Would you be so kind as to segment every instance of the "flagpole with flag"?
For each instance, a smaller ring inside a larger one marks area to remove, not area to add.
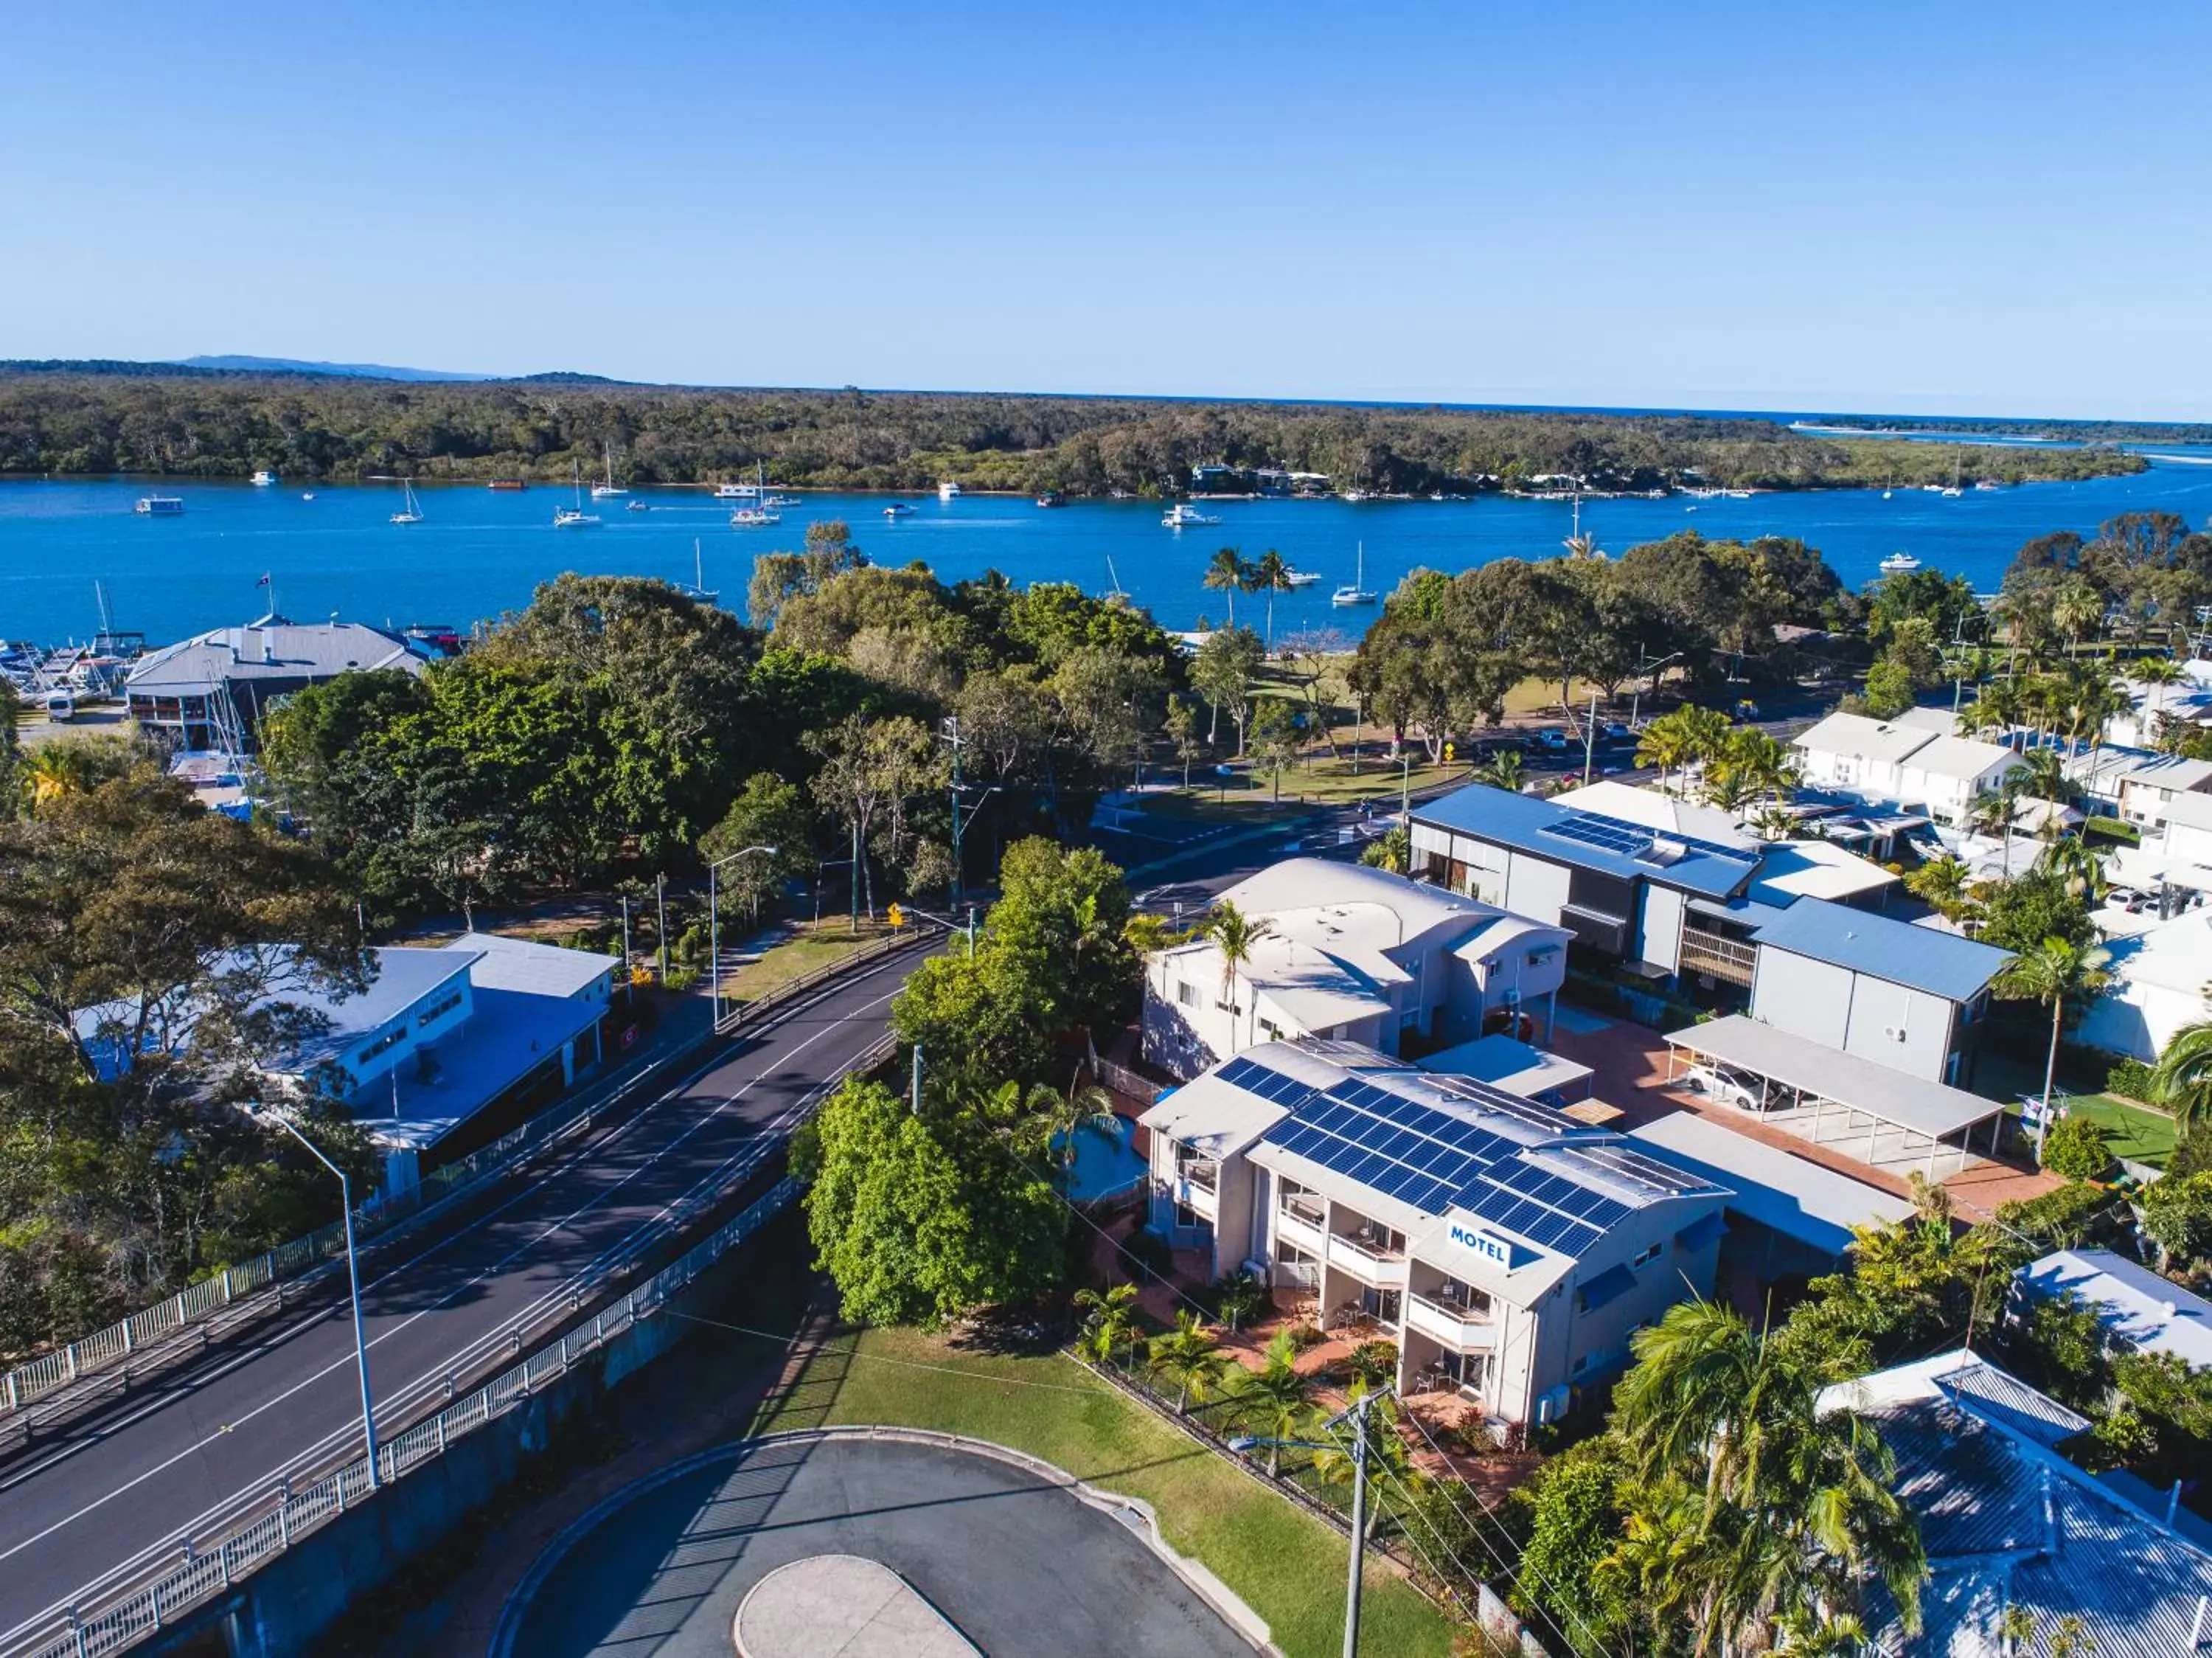
[[[267,613],[273,616],[276,613],[276,595],[273,582],[273,572],[264,572],[257,581],[257,587],[268,588],[268,604]]]

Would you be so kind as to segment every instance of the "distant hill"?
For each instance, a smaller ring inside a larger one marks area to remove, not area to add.
[[[306,374],[365,379],[410,381],[465,382],[492,381],[505,378],[495,375],[362,363],[346,363],[242,355],[202,355],[182,360],[181,366],[205,369],[276,374]]]

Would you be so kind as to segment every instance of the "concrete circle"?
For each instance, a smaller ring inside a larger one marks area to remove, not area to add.
[[[932,1444],[842,1436],[751,1441],[696,1457],[619,1492],[550,1545],[511,1599],[490,1649],[495,1658],[730,1658],[738,1607],[777,1569],[827,1554],[851,1555],[892,1571],[975,1648],[994,1658],[1041,1652],[1134,1658],[1249,1658],[1254,1648],[1125,1521],[1085,1502],[1049,1475],[978,1453]]]
[[[975,1649],[901,1576],[879,1563],[851,1555],[823,1555],[793,1562],[770,1572],[745,1594],[736,1615],[733,1637],[738,1658],[981,1658]]]

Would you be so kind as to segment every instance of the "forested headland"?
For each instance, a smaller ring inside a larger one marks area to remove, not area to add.
[[[1808,436],[1759,418],[963,393],[701,389],[570,382],[559,377],[491,383],[398,382],[311,375],[109,371],[0,368],[0,475],[143,473],[241,479],[259,467],[313,478],[566,479],[575,466],[595,472],[611,448],[617,472],[632,484],[698,484],[750,474],[757,463],[785,486],[921,491],[947,479],[975,490],[1154,495],[1187,486],[1194,465],[1283,468],[1326,475],[1335,487],[1417,494],[1510,490],[1570,478],[1589,491],[1648,491],[1691,485],[1796,490],[1987,479],[2004,484],[2115,475],[2143,470],[2142,458],[2112,448],[2014,448]]]

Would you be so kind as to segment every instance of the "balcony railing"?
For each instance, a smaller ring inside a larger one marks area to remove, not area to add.
[[[1179,1180],[1191,1186],[1212,1192],[1218,1190],[1218,1161],[1208,1159],[1192,1159],[1178,1162],[1176,1174]]]
[[[1332,1234],[1331,1244],[1333,1248],[1340,1247],[1371,1262],[1382,1265],[1396,1264],[1406,1259],[1403,1248],[1392,1248],[1378,1240],[1352,1234]]]
[[[1446,1320],[1459,1324],[1487,1326],[1492,1320],[1492,1313],[1488,1307],[1476,1308],[1462,1300],[1439,1296],[1416,1291],[1409,1293],[1413,1301]]]
[[[1750,987],[1754,975],[1755,947],[1747,942],[1696,929],[1686,928],[1682,936],[1680,956],[1682,967],[1746,987]]]
[[[1324,1201],[1301,1196],[1285,1196],[1279,1205],[1283,1213],[1297,1222],[1316,1228],[1325,1228],[1327,1223],[1327,1206]]]

